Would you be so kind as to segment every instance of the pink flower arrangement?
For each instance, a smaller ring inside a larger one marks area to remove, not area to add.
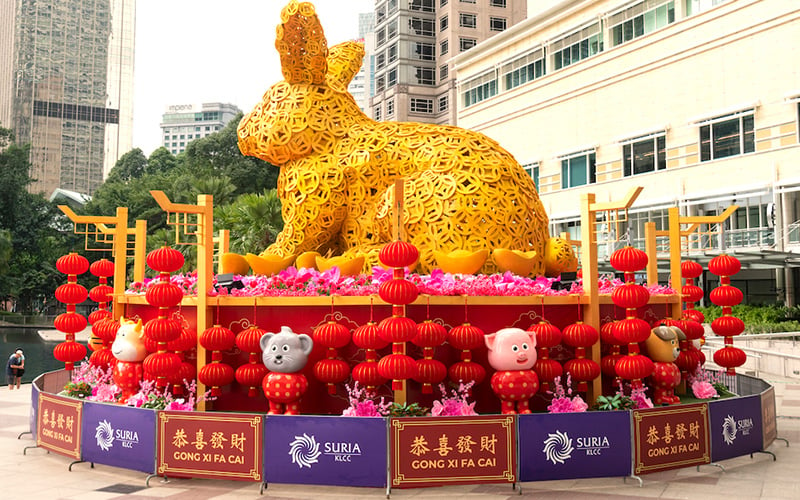
[[[391,403],[385,402],[383,396],[379,403],[375,403],[370,397],[366,388],[359,387],[357,380],[352,388],[348,385],[345,386],[348,392],[350,406],[343,411],[342,416],[371,417],[381,417],[389,415],[390,411]]]
[[[143,380],[140,385],[140,391],[128,399],[127,405],[139,408],[146,408],[163,410],[182,411],[193,411],[196,407],[196,403],[200,401],[210,401],[216,398],[210,397],[210,391],[196,398],[197,385],[195,381],[189,382],[184,381],[186,391],[189,395],[188,399],[179,398],[175,399],[171,393],[168,386],[160,390],[155,385],[155,381]]]
[[[212,296],[246,296],[297,297],[327,295],[354,296],[367,296],[377,294],[381,283],[392,278],[392,271],[375,266],[370,274],[361,274],[357,276],[342,276],[337,266],[324,272],[304,268],[298,269],[292,266],[273,276],[255,275],[238,275],[233,278],[245,285],[240,289],[212,288],[208,293]],[[569,290],[554,290],[550,287],[557,279],[541,277],[529,278],[518,276],[509,272],[489,275],[465,275],[445,273],[439,269],[434,269],[428,276],[406,272],[408,280],[415,284],[421,294],[444,296],[464,295],[469,296],[523,296],[538,295],[559,296],[583,293],[580,279],[574,282]],[[181,288],[185,295],[197,295],[197,273],[171,275],[170,280]],[[599,293],[608,295],[617,287],[623,284],[620,280],[602,276],[599,282]],[[149,286],[156,283],[156,278],[130,284],[127,294],[144,294]],[[658,285],[647,288],[652,295],[675,294],[674,289]]]
[[[584,412],[588,409],[588,405],[579,394],[572,396],[571,377],[568,372],[566,383],[566,390],[561,383],[561,377],[556,377],[553,384],[555,391],[553,392],[549,391],[547,392],[554,395],[550,405],[547,408],[550,413]]]
[[[719,394],[714,384],[721,384],[719,373],[715,373],[704,369],[699,364],[695,371],[688,379],[692,392],[697,399],[710,399],[719,397]]]
[[[442,399],[434,401],[431,411],[431,416],[465,416],[478,415],[474,410],[475,402],[469,403],[467,400],[474,382],[470,382],[465,385],[462,381],[457,388],[452,389],[448,396],[444,384],[439,384],[439,389],[442,394]]]

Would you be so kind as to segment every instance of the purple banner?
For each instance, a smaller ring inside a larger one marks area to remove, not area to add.
[[[266,418],[264,436],[264,477],[267,482],[375,487],[385,486],[387,475],[387,424],[384,418],[319,416],[270,416]]]
[[[520,469],[519,478],[521,482],[558,479],[624,476],[630,475],[632,471],[632,441],[630,412],[625,411],[542,414],[519,415],[518,445]]]
[[[754,395],[709,402],[710,415],[711,461],[717,461],[748,454],[762,449],[761,395]]]
[[[155,473],[156,411],[104,403],[95,403],[86,401],[83,408],[82,451],[82,460],[150,473]]]

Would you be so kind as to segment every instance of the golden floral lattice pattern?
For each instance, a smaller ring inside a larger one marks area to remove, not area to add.
[[[328,50],[321,26],[311,3],[291,1],[283,10],[276,43],[285,79],[266,91],[262,101],[240,122],[238,130],[240,151],[279,166],[278,194],[282,202],[283,230],[264,253],[285,256],[311,251],[366,257],[365,267],[378,264],[378,250],[392,238],[394,183],[399,177],[405,181],[402,219],[406,238],[421,251],[417,272],[426,273],[437,266],[432,251],[513,249],[543,253],[549,236],[548,220],[532,180],[514,158],[495,141],[479,133],[455,127],[415,123],[375,122],[363,114],[346,88],[359,68],[364,54],[362,43],[346,42]],[[489,258],[480,272],[496,272],[495,263]],[[541,262],[531,274],[543,275],[545,266]]]

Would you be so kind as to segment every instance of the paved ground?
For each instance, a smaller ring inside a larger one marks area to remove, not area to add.
[[[424,489],[392,490],[391,498],[436,499],[454,498],[481,499],[550,498],[579,499],[658,498],[667,499],[800,499],[800,382],[774,379],[765,374],[764,378],[775,385],[778,420],[778,436],[789,440],[790,446],[778,440],[770,448],[777,460],[766,454],[757,454],[752,458],[745,456],[721,462],[725,471],[711,465],[644,475],[642,488],[636,481],[617,478],[551,481],[523,483],[520,494],[507,485],[456,486]],[[258,499],[260,484],[200,479],[172,479],[166,484],[155,477],[146,488],[144,473],[100,465],[92,469],[87,463],[77,463],[69,470],[71,459],[38,448],[24,449],[35,444],[27,432],[30,403],[30,383],[17,390],[9,391],[6,385],[0,388],[0,467],[4,477],[0,498],[31,500],[77,499],[88,500],[109,500],[130,496],[135,498],[180,500],[185,499]],[[330,499],[381,498],[385,496],[385,489],[328,487],[270,484],[263,497],[285,499]]]

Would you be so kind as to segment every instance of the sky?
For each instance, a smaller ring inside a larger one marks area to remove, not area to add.
[[[289,0],[138,0],[136,8],[136,43],[135,48],[133,148],[140,147],[147,157],[161,145],[161,118],[168,105],[213,102],[232,103],[247,113],[259,102],[266,89],[283,79],[275,46],[275,29],[280,21],[280,11]],[[358,13],[372,12],[375,0],[314,0],[329,46],[358,37]]]

